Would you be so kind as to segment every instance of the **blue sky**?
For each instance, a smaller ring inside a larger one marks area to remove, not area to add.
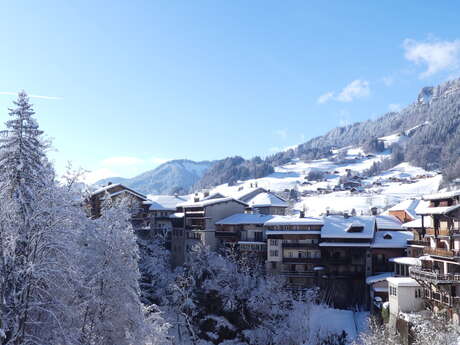
[[[13,97],[10,93],[24,88],[29,94],[51,98],[32,98],[40,125],[53,140],[56,151],[50,154],[61,172],[67,160],[92,171],[91,179],[113,175],[131,176],[171,159],[211,160],[233,155],[264,156],[322,134],[336,126],[377,117],[391,109],[397,109],[413,101],[422,86],[436,84],[460,75],[460,36],[458,24],[459,5],[454,2],[382,1],[378,2],[350,1],[89,1],[44,1],[4,1],[0,5],[0,121],[4,122]]]

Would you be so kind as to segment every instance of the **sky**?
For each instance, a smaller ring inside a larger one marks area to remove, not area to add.
[[[54,150],[50,154],[58,172],[63,172],[67,161],[89,170],[88,182],[111,176],[131,177],[173,159],[211,160],[238,155],[248,158],[258,155],[263,157],[323,134],[334,127],[375,118],[391,110],[397,110],[414,101],[420,89],[460,76],[460,33],[458,24],[459,2],[380,1],[214,1],[25,1],[0,2],[0,122],[4,124],[16,92],[23,89],[30,94],[40,126],[53,141]]]

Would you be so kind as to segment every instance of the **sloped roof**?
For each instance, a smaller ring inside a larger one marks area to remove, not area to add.
[[[262,225],[273,217],[272,215],[253,214],[245,213],[238,213],[223,219],[215,223],[218,225],[230,225],[251,224],[258,224]]]
[[[441,214],[446,214],[451,212],[459,208],[460,208],[460,204],[456,204],[458,205],[449,206],[435,207],[428,207],[418,210],[417,213],[421,215]]]
[[[377,217],[376,215],[377,229],[380,230],[402,230],[402,222],[397,218],[393,216],[389,215],[378,215]]]
[[[267,190],[261,187],[254,187],[250,188],[243,188],[242,190],[232,193],[231,196],[235,198],[244,202],[247,202],[258,194],[267,192]]]
[[[423,196],[424,201],[425,200],[435,200],[452,198],[456,196],[460,196],[460,190],[456,190],[456,191],[445,192],[426,195]]]
[[[288,203],[283,199],[272,193],[268,192],[264,192],[258,194],[247,202],[249,206],[254,207],[288,207]]]
[[[394,272],[387,272],[376,275],[366,277],[366,284],[369,285],[377,282],[384,281],[388,278],[394,276]]]
[[[324,224],[322,219],[320,218],[308,217],[300,218],[296,216],[284,216],[276,215],[278,216],[273,216],[271,219],[266,222],[265,221],[265,226],[286,225],[322,225]]]
[[[352,216],[347,218],[343,216],[337,215],[332,215],[324,217],[324,225],[321,232],[321,238],[342,238],[359,239],[372,239],[374,235],[375,221],[375,216]],[[349,232],[348,230],[353,226],[358,226],[358,224],[363,227],[363,231],[359,232]]]
[[[414,219],[418,218],[417,217],[416,209],[419,204],[421,200],[417,199],[407,199],[390,208],[388,211],[405,211],[408,215]]]
[[[243,205],[248,206],[247,204],[239,200],[235,199],[231,197],[227,197],[223,198],[219,198],[204,200],[196,202],[190,201],[178,204],[176,205],[179,207],[204,207],[220,203],[233,201],[239,203]]]
[[[187,202],[188,200],[187,198],[182,196],[160,195],[148,195],[149,201],[146,203],[150,203],[150,210],[175,210],[177,205],[177,204]]]
[[[407,240],[413,240],[413,233],[409,231],[377,231],[374,236],[374,240],[371,245],[372,248],[407,248]]]
[[[91,196],[93,196],[106,192],[112,197],[120,194],[124,192],[126,192],[146,201],[147,197],[144,195],[132,189],[127,187],[120,183],[116,183],[118,184],[111,184],[100,188],[91,193]],[[111,189],[116,188],[116,187],[120,187],[124,189],[119,191],[114,192],[110,192]]]

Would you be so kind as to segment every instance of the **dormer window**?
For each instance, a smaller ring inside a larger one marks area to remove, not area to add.
[[[382,237],[386,240],[391,240],[392,239],[392,235],[388,233],[387,233]]]
[[[364,226],[362,224],[358,223],[352,223],[347,229],[346,231],[350,233],[352,233],[363,232],[364,228]]]

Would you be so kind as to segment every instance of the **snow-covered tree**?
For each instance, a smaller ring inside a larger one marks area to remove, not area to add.
[[[1,133],[0,148],[0,276],[1,318],[0,323],[2,344],[48,344],[59,338],[62,344],[71,343],[73,333],[63,329],[63,316],[68,311],[63,299],[69,289],[62,281],[70,282],[69,276],[73,271],[69,263],[68,238],[68,220],[65,215],[66,201],[64,195],[54,179],[54,172],[47,160],[45,153],[46,147],[41,137],[42,133],[33,117],[34,112],[25,92],[21,92],[14,103],[17,107],[10,110],[11,119],[6,122],[7,129]]]
[[[127,206],[125,200],[113,204],[108,197],[104,205],[101,218],[92,221],[92,227],[83,233],[82,241],[84,246],[81,266],[86,272],[83,293],[85,297],[82,304],[83,314],[81,327],[83,343],[87,344],[102,345],[117,344],[121,345],[140,344],[145,344],[150,332],[145,317],[146,311],[140,301],[140,297],[138,261],[138,249]]]

